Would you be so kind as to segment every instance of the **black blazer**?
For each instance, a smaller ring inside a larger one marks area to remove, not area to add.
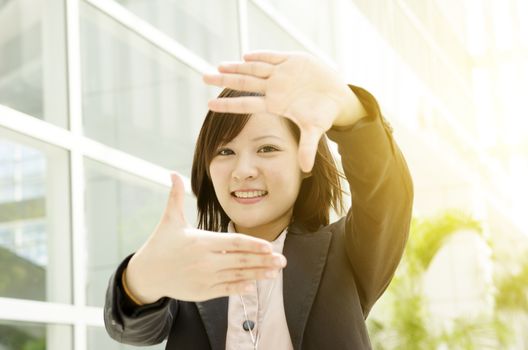
[[[352,197],[352,205],[346,216],[336,222],[311,233],[294,222],[289,228],[282,252],[289,262],[283,272],[283,298],[287,323],[294,349],[371,349],[365,320],[373,305],[387,287],[401,258],[408,235],[413,201],[413,186],[406,163],[393,138],[391,126],[382,117],[376,100],[366,90],[351,86],[370,116],[350,127],[332,128],[326,135],[337,144]],[[217,298],[202,302],[184,302],[164,297],[154,304],[137,307],[133,306],[122,290],[120,278],[130,256],[121,263],[110,281],[107,292],[104,314],[106,328],[110,336],[120,342],[136,345],[157,344],[167,339],[166,349],[225,349],[227,327],[228,297]]]

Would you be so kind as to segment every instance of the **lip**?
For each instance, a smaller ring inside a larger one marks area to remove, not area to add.
[[[240,198],[233,196],[232,197],[233,199],[239,203],[244,204],[254,204],[259,202],[263,200],[267,195],[264,196],[255,198]]]
[[[254,204],[260,202],[266,197],[267,197],[268,193],[267,192],[264,196],[253,198],[240,198],[235,196],[233,192],[244,192],[259,191],[263,191],[259,189],[239,189],[241,190],[236,190],[231,192],[231,197],[237,202],[241,204]]]

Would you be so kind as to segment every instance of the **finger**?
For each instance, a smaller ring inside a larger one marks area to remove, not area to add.
[[[212,296],[210,299],[218,297],[233,295],[240,294],[244,294],[254,292],[256,287],[254,282],[242,281],[227,283],[219,283],[214,285],[210,287],[209,292]]]
[[[224,87],[239,91],[255,92],[264,94],[266,87],[266,81],[262,79],[246,75],[238,74],[204,74],[203,79],[205,83],[221,87]]]
[[[220,235],[216,234],[208,240],[210,249],[212,251],[219,254],[223,253],[240,252],[245,252],[257,254],[261,254],[272,253],[273,251],[271,243],[265,240],[247,235],[234,233],[222,234]]]
[[[215,254],[212,258],[215,261],[213,265],[217,271],[229,269],[241,269],[264,268],[274,268],[276,269],[285,267],[287,262],[285,257],[281,253],[265,254],[256,254],[240,253]]]
[[[184,214],[184,202],[185,192],[183,180],[179,174],[175,173],[170,173],[172,185],[170,191],[168,200],[167,205],[165,209],[165,217],[169,218],[173,218],[178,220],[185,221]]]
[[[277,277],[280,269],[256,268],[254,269],[228,269],[219,271],[216,273],[214,278],[217,283],[225,283],[241,281],[246,281],[267,279],[271,279]]]
[[[274,51],[263,50],[259,51],[255,51],[247,53],[242,56],[245,61],[260,61],[272,64],[279,64],[285,61],[290,55],[285,53]]]
[[[264,97],[256,96],[245,96],[241,97],[221,98],[212,99],[208,103],[208,107],[211,111],[229,113],[250,114],[264,112],[266,112],[266,105]]]
[[[299,164],[303,172],[308,173],[312,170],[314,164],[318,146],[319,141],[323,132],[317,129],[312,130],[301,130],[301,134],[300,139],[298,152]]]
[[[222,73],[234,73],[255,76],[261,78],[268,78],[272,73],[274,69],[273,65],[263,62],[225,62],[219,65],[218,70]]]

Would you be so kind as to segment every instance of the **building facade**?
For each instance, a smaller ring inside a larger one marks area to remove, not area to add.
[[[0,349],[19,349],[25,346],[46,349],[128,349],[107,337],[101,316],[105,290],[110,275],[123,258],[138,248],[154,228],[165,204],[170,182],[168,171],[174,169],[186,177],[186,215],[191,223],[196,216],[189,180],[194,144],[207,109],[207,101],[220,91],[203,85],[200,75],[222,61],[240,59],[241,53],[256,49],[299,50],[311,52],[343,72],[348,82],[367,88],[377,96],[405,154],[415,181],[415,215],[427,215],[446,208],[460,208],[483,220],[490,234],[507,231],[503,250],[521,254],[526,247],[527,226],[522,219],[522,201],[510,196],[512,191],[528,195],[528,187],[520,181],[528,175],[525,134],[509,124],[518,122],[507,95],[494,100],[497,87],[491,85],[494,78],[528,77],[526,59],[526,7],[522,0],[502,2],[500,7],[495,1],[475,2],[391,0],[279,1],[275,0],[1,0],[0,5]],[[496,6],[515,22],[513,42],[504,44],[493,23]],[[471,39],[472,31],[487,31],[499,54],[490,54],[490,47]],[[513,135],[510,143],[501,143],[501,135]],[[504,114],[504,124],[495,115]],[[511,180],[519,185],[510,189]]]

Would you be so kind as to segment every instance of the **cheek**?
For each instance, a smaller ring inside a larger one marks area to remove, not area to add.
[[[282,167],[278,167],[274,168],[274,170],[269,172],[269,179],[273,179],[273,184],[278,187],[275,190],[283,191],[281,192],[285,195],[297,197],[301,182],[301,173],[299,169],[295,167],[292,167],[290,162],[289,166],[283,164]]]
[[[226,186],[226,184],[225,177],[227,173],[227,169],[221,164],[212,162],[209,168],[209,172],[213,186],[218,197],[219,192],[223,194],[223,191],[218,191],[220,190]]]

